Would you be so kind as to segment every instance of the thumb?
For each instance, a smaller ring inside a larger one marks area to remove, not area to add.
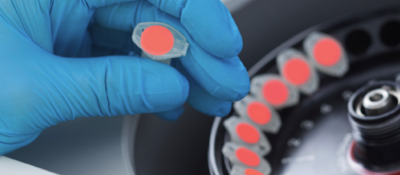
[[[65,97],[63,102],[55,105],[58,110],[64,110],[66,119],[73,119],[74,117],[93,116],[111,116],[142,113],[152,113],[174,109],[180,106],[185,102],[188,95],[189,87],[188,83],[185,77],[172,67],[145,58],[124,56],[108,56],[110,57],[79,59],[63,59],[66,63],[64,69],[58,72],[52,79],[54,81],[60,81],[54,84],[60,84],[63,90],[56,90],[60,95]],[[50,96],[49,100],[54,101],[58,101],[51,98]]]
[[[146,113],[152,113],[171,110],[179,107],[185,102],[188,95],[189,87],[188,83],[185,77],[172,67],[145,58],[125,56],[107,56],[109,57],[75,59],[58,57],[49,59],[40,65],[40,74],[35,77],[36,81],[32,87],[37,100],[31,101],[27,105],[34,105],[36,110],[31,110],[29,114],[31,122],[28,123],[33,130],[40,130],[56,124],[61,121],[72,120],[78,117],[101,116],[113,116],[129,114]]]
[[[6,63],[0,67],[3,73],[0,77],[4,84],[0,89],[0,136],[0,155],[23,146],[33,141],[40,133],[44,129],[63,121],[72,120],[78,117],[103,116],[111,116],[141,113],[154,113],[176,109],[184,103],[188,95],[189,87],[188,82],[185,77],[172,67],[146,58],[123,56],[114,56],[95,58],[64,58],[44,53],[36,59],[24,59],[17,56],[16,59],[3,59]],[[25,55],[27,52],[19,53]]]

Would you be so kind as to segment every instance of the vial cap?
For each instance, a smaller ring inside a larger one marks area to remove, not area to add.
[[[162,26],[155,25],[149,27],[144,30],[140,39],[141,45],[143,49],[143,50],[152,55],[159,56],[159,55],[163,55],[167,53],[173,48],[174,44],[174,37],[172,33],[166,28]]]
[[[271,104],[274,105],[278,106],[284,104],[287,100],[289,96],[289,91],[285,84],[279,80],[274,79],[267,82],[263,85],[262,92],[265,100]]]
[[[303,59],[298,58],[294,58],[289,60],[288,60],[283,67],[283,76],[284,76],[286,80],[295,85],[302,85],[306,83],[309,79],[311,75],[311,70],[309,66]]]
[[[264,174],[256,170],[248,168],[248,169],[245,170],[245,175],[262,175]]]
[[[268,123],[271,119],[272,116],[271,112],[267,106],[260,102],[253,102],[249,104],[247,108],[247,112],[250,119],[254,122],[260,125],[264,125]]]
[[[257,143],[260,139],[260,136],[258,130],[253,126],[249,124],[245,123],[239,123],[236,127],[236,132],[240,138],[244,141],[248,143],[253,144]]]
[[[254,167],[259,165],[260,163],[260,159],[258,155],[252,151],[244,147],[241,147],[237,149],[235,155],[236,153],[236,157],[244,164],[248,166],[250,166]]]
[[[328,38],[323,38],[316,43],[313,50],[313,54],[316,60],[320,65],[325,66],[332,66],[339,62],[340,58],[341,58],[342,52],[340,45],[334,39]]]

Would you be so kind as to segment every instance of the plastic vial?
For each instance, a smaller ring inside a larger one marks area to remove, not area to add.
[[[269,163],[262,157],[252,150],[246,147],[230,142],[226,142],[223,147],[222,151],[225,157],[227,157],[233,165],[233,166],[237,166],[249,168],[253,169],[259,172],[264,172],[262,173],[269,174],[271,171],[271,167]]]
[[[309,59],[307,59],[305,55],[296,49],[291,48],[285,50],[278,55],[277,60],[278,66],[280,73],[290,84],[299,89],[299,91],[303,93],[308,95],[313,93],[318,89],[319,81],[318,75],[314,69],[314,67],[309,63]]]
[[[243,145],[253,150],[263,156],[268,154],[271,150],[271,146],[267,139],[262,132],[260,132],[258,128],[243,120],[237,117],[233,116],[224,121],[224,125],[227,130],[229,133],[232,141],[241,145]]]
[[[334,37],[318,32],[314,32],[309,35],[305,40],[303,45],[306,52],[309,57],[312,64],[320,71],[326,74],[337,77],[341,77],[347,72],[349,67],[349,63],[347,55],[345,51],[339,41],[337,41]]]
[[[170,59],[185,56],[189,45],[186,39],[182,34],[172,27],[167,24],[158,22],[145,22],[143,23],[139,23],[135,28],[133,32],[132,39],[137,46],[143,50],[142,57],[150,58],[150,59],[169,64]]]
[[[266,103],[272,106],[277,109],[282,109],[280,108],[292,106],[297,104],[299,100],[299,93],[297,89],[282,78],[280,76],[272,74],[262,74],[256,76],[252,78],[251,83],[251,87],[250,91],[257,99]]]
[[[251,168],[242,167],[242,166],[235,165],[232,169],[230,174],[233,175],[269,175],[271,171],[271,169],[267,169],[266,172],[261,172]]]
[[[234,103],[234,108],[235,110],[243,120],[248,122],[256,126],[262,130],[269,133],[277,133],[282,125],[281,120],[279,115],[275,110],[275,109],[265,103],[261,101],[256,100],[254,97],[248,95],[248,96],[239,101]]]

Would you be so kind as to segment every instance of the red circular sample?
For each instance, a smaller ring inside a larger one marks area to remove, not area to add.
[[[315,58],[318,63],[324,66],[332,66],[336,64],[340,59],[342,54],[342,51],[340,46],[338,42],[333,39],[329,38],[325,38],[320,40],[315,44],[313,52]]]
[[[245,175],[262,175],[264,174],[256,170],[252,169],[246,169],[245,171]]]
[[[140,40],[143,50],[152,55],[157,55],[155,56],[163,55],[167,53],[173,48],[174,42],[174,38],[172,33],[166,28],[162,26],[160,26],[154,25],[156,26],[151,26],[145,29],[142,34],[141,36],[141,40]]]
[[[273,105],[278,106],[284,104],[287,100],[289,96],[289,91],[285,84],[279,80],[273,79],[275,80],[271,80],[265,83],[262,89],[262,92],[264,97],[266,101]]]
[[[309,66],[306,62],[305,60],[298,58],[293,58],[289,60],[288,60],[283,67],[283,75],[287,81],[288,80],[291,83],[295,85],[301,85],[305,83],[309,80],[311,73],[310,67]]]
[[[236,150],[236,157],[244,164],[248,166],[253,166],[251,167],[258,166],[260,163],[260,159],[258,155],[252,151],[246,148],[242,147],[241,147]]]
[[[248,143],[253,144],[257,143],[259,141],[260,137],[258,130],[253,126],[249,124],[245,123],[241,123],[236,126],[236,132],[240,138],[244,141]]]
[[[268,123],[271,119],[271,112],[267,106],[260,102],[251,102],[247,107],[247,112],[250,119],[254,122],[260,125],[263,125]]]

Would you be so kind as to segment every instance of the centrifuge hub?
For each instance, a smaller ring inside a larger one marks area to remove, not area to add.
[[[400,100],[399,95],[399,85],[390,81],[381,81],[377,82],[371,83],[359,89],[351,98],[348,105],[349,114],[349,118],[352,128],[353,136],[355,143],[352,147],[349,153],[353,159],[350,159],[371,172],[391,172],[400,170],[400,150],[398,149],[400,146],[400,109],[398,103]],[[354,164],[354,162],[350,162],[350,164]]]

